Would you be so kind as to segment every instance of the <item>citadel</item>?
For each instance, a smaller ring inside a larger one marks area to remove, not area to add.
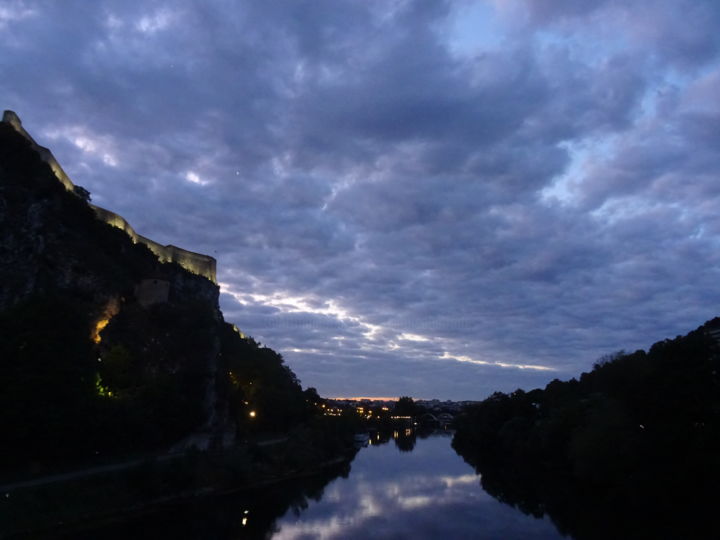
[[[216,260],[210,256],[189,251],[173,245],[161,245],[153,240],[138,234],[128,222],[121,216],[109,210],[99,207],[88,202],[98,219],[127,233],[134,243],[141,243],[153,252],[162,263],[173,262],[193,273],[204,277],[216,284]],[[39,145],[22,126],[22,122],[15,112],[8,110],[3,112],[2,122],[10,125],[31,143],[34,149],[48,165],[60,183],[69,191],[80,196],[87,193],[84,189],[74,184],[57,161],[49,149]]]

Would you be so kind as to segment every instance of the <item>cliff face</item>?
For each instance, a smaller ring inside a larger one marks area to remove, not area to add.
[[[8,121],[0,124],[0,420],[9,443],[0,450],[9,466],[18,461],[39,461],[153,449],[167,448],[194,434],[203,433],[204,441],[218,440],[221,434],[246,432],[249,408],[264,402],[268,415],[257,415],[257,423],[270,416],[285,424],[302,409],[301,388],[280,356],[233,331],[218,308],[219,288],[212,280],[153,252],[152,247],[102,220],[85,199],[67,188],[35,143]]]

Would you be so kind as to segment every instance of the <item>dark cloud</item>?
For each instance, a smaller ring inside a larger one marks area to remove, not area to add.
[[[689,330],[718,313],[719,186],[720,11],[713,2],[491,2],[476,6],[466,2],[412,1],[369,3],[347,1],[269,2],[50,2],[17,0],[0,9],[0,92],[40,142],[50,147],[73,179],[91,191],[95,202],[123,214],[141,234],[218,257],[225,317],[282,354],[304,382],[327,394],[394,395],[469,398],[576,375],[601,355],[623,348],[633,349]],[[459,32],[456,17],[463,16],[470,31]]]

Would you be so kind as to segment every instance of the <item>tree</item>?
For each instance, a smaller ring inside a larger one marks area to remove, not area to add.
[[[89,191],[81,186],[77,185],[75,185],[72,192],[86,202],[90,202],[91,198],[91,195]]]
[[[417,411],[417,407],[412,398],[407,396],[402,396],[404,397],[400,397],[394,408],[394,411],[397,416],[414,416]]]

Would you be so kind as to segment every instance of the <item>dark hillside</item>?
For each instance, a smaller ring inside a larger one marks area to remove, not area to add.
[[[561,529],[579,538],[632,538],[717,537],[708,534],[719,526],[710,518],[720,474],[720,349],[715,337],[720,319],[713,320],[685,336],[656,343],[647,352],[619,353],[596,363],[593,370],[567,382],[553,381],[543,389],[507,394],[497,393],[464,413],[453,443],[457,451],[483,475],[483,486],[500,499],[535,515],[549,514]]]
[[[86,191],[68,192],[30,142],[4,121],[0,126],[0,425],[3,429],[0,468],[12,477],[70,467],[88,460],[151,451],[164,451],[193,434],[212,446],[258,430],[279,431],[288,429],[307,417],[311,412],[298,381],[277,353],[241,335],[224,321],[218,306],[218,285],[174,263],[163,263],[143,243],[136,243],[122,230],[101,222],[88,204]]]

